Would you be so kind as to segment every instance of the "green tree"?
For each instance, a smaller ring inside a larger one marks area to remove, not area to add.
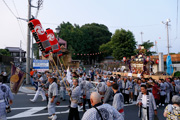
[[[59,27],[60,28],[60,32],[59,36],[63,39],[67,41],[68,47],[68,49],[70,49],[72,53],[76,53],[85,54],[95,53],[99,52],[99,47],[104,43],[108,43],[106,42],[110,41],[111,37],[112,34],[111,34],[106,26],[101,24],[94,23],[90,24],[86,24],[80,27],[80,26],[76,24],[74,25],[68,22],[66,23],[63,22]],[[76,56],[77,55],[73,56],[73,59],[81,59],[87,60],[87,56]],[[97,56],[88,56],[91,59],[97,59]],[[100,56],[98,59],[101,58]]]
[[[112,45],[113,54],[112,54],[114,58],[118,60],[122,60],[123,57],[126,56],[124,57],[129,57],[129,58],[133,55],[135,55],[136,43],[133,33],[130,31],[129,30],[127,31],[123,29],[119,30],[120,29],[116,30],[114,35],[113,35],[111,39]]]
[[[39,59],[39,50],[38,45],[39,44],[35,43],[33,45],[33,52],[36,59]]]
[[[11,56],[9,51],[6,49],[0,49],[0,55],[9,56]]]
[[[111,56],[113,52],[112,45],[112,41],[107,42],[109,43],[103,44],[100,46],[99,51],[104,52],[103,55],[103,57],[109,56],[110,55]]]
[[[146,50],[145,54],[148,56],[152,55],[156,53],[155,51],[150,51],[150,50],[154,45],[154,43],[152,41],[151,43],[149,39],[148,41],[144,42],[142,43],[144,44],[141,44],[142,47],[143,45]]]

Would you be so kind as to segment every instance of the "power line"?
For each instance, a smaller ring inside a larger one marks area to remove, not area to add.
[[[19,21],[19,19],[17,19],[18,24],[22,35],[24,40],[25,40],[24,32],[22,27],[22,23],[23,22]],[[12,0],[13,2],[13,4],[15,8],[16,12],[19,18],[19,14],[16,7],[14,0]]]
[[[3,0],[4,3],[9,10],[13,15],[16,19],[17,17],[16,16],[12,11],[5,1]]]
[[[108,26],[111,28],[117,28],[120,27],[118,28],[127,27],[151,27],[156,26],[156,27],[161,25],[159,24],[153,24],[151,25],[146,25],[134,26]]]

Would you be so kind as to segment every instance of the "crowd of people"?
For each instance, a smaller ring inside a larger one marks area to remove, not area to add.
[[[30,99],[31,102],[36,102],[37,99],[40,93],[42,97],[42,101],[47,101],[47,108],[49,115],[48,119],[57,120],[56,109],[56,105],[59,105],[60,98],[63,101],[69,101],[69,111],[68,120],[80,120],[78,106],[82,106],[84,112],[82,120],[124,120],[126,115],[124,112],[124,104],[136,104],[139,109],[138,116],[143,120],[152,120],[157,119],[157,109],[162,106],[168,104],[165,108],[164,112],[164,116],[169,120],[180,120],[180,78],[171,78],[161,79],[155,80],[151,78],[145,78],[144,79],[142,75],[141,78],[137,78],[130,76],[122,76],[119,74],[115,74],[109,75],[107,71],[102,70],[98,68],[92,68],[87,72],[81,68],[75,69],[71,69],[59,71],[55,70],[51,72],[47,71],[44,73],[38,73],[37,70],[32,70],[30,74],[32,75],[31,83],[36,89],[36,93],[33,99]],[[88,109],[87,111],[86,103],[88,103]],[[67,98],[66,92],[69,96]]]
[[[66,94],[66,90],[70,97],[70,108],[68,120],[73,120],[74,119],[78,120],[80,119],[78,110],[78,106],[82,104],[84,113],[82,120],[91,120],[107,117],[107,116],[111,119],[119,120],[125,118],[124,109],[124,104],[137,104],[139,107],[139,117],[143,120],[147,119],[152,120],[157,116],[157,109],[161,106],[165,106],[165,104],[170,104],[171,100],[174,95],[180,95],[180,82],[179,78],[171,78],[155,80],[151,78],[145,78],[144,79],[142,75],[141,78],[137,78],[130,76],[122,76],[119,74],[115,74],[109,75],[109,71],[105,71],[98,68],[92,68],[87,72],[81,68],[76,69],[70,69],[70,80],[68,80],[67,71],[61,71],[59,76],[59,72],[55,70],[51,73],[47,71],[43,74],[39,73],[35,70],[33,74],[32,83],[36,88],[36,93],[34,97],[31,101],[35,102],[40,92],[43,100],[42,101],[46,100],[48,104],[47,107],[50,116],[49,118],[54,120],[58,117],[55,114],[55,107],[57,103],[58,98],[63,100],[63,101],[68,100]],[[85,103],[88,103],[88,110],[86,111]],[[53,87],[50,86],[53,82]],[[100,115],[93,115],[97,113]],[[176,116],[179,117],[179,114]],[[58,93],[60,96],[58,97]],[[165,116],[168,117],[168,115]]]

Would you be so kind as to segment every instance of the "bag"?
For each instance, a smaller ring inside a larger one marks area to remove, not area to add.
[[[6,106],[6,113],[10,113],[11,111],[11,107],[10,106]]]

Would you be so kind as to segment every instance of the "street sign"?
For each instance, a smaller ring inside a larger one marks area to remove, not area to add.
[[[35,69],[39,72],[44,72],[49,70],[49,60],[33,60],[33,69]]]

